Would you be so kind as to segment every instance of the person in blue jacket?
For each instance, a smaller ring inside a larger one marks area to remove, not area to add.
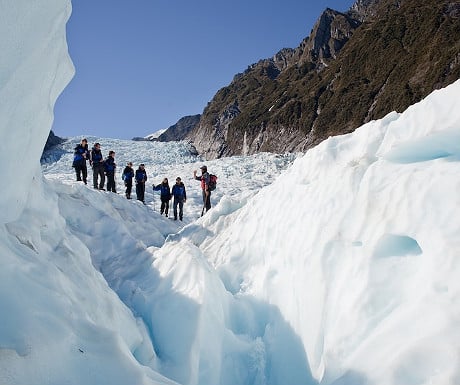
[[[115,158],[115,152],[111,150],[107,158],[104,163],[105,175],[106,173],[107,179],[107,191],[110,191],[116,193],[115,174],[116,167]]]
[[[122,176],[123,181],[126,188],[125,193],[125,195],[127,199],[131,199],[132,184],[133,182],[134,175],[134,171],[132,167],[132,162],[128,162],[127,165],[124,170]]]
[[[168,217],[169,207],[169,202],[171,199],[171,192],[167,177],[166,179],[165,177],[160,185],[154,186],[154,191],[160,191],[161,206],[160,211],[161,216],[162,215],[164,211],[166,217]]]
[[[182,222],[183,218],[183,205],[186,201],[186,191],[184,183],[182,182],[180,177],[178,177],[177,176],[175,185],[172,188],[172,195],[174,198],[173,204],[174,220],[177,220],[177,206],[179,206],[179,218]]]
[[[93,174],[93,185],[94,189],[104,190],[105,179],[104,170],[104,161],[101,149],[100,143],[95,143],[91,151],[90,165],[92,166]],[[98,178],[100,178],[100,181],[98,185]]]
[[[83,179],[84,184],[87,184],[87,171],[86,160],[89,160],[90,156],[88,148],[87,139],[85,138],[81,140],[81,143],[76,146],[74,150],[74,158],[72,166],[75,170],[76,174],[76,181],[82,181]]]
[[[145,166],[144,164],[140,164],[138,169],[135,172],[135,176],[136,190],[137,200],[138,200],[142,201],[145,205],[145,184],[147,180],[147,174],[145,170]]]

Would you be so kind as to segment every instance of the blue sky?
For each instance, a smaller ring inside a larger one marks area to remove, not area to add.
[[[76,69],[76,75],[56,102],[53,129],[58,136],[90,135],[126,139],[138,136],[144,136],[175,124],[182,116],[199,114],[220,88],[229,84],[235,74],[242,72],[250,65],[261,59],[268,58],[284,47],[295,48],[305,38],[324,9],[328,7],[344,12],[353,4],[353,0],[331,0],[327,1],[287,0],[280,1],[244,0],[221,1],[217,0],[75,0],[71,17],[67,26],[67,37],[70,54]]]

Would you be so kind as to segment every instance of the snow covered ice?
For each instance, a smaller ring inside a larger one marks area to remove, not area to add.
[[[52,120],[54,100],[74,73],[65,44],[65,23],[70,13],[70,1],[42,0],[33,6],[24,0],[2,2],[1,47],[4,54],[0,70],[0,131],[5,142],[0,157],[4,164],[0,240],[0,385],[86,384],[294,385],[301,384],[368,385],[460,384],[460,283],[460,219],[460,81],[431,95],[401,114],[390,113],[383,119],[366,124],[352,134],[331,138],[301,156],[261,154],[206,162],[209,170],[219,176],[217,189],[212,198],[213,207],[202,219],[199,183],[190,176],[204,161],[189,154],[186,143],[147,143],[88,137],[90,145],[99,140],[105,157],[112,148],[116,153],[118,194],[97,191],[74,180],[72,149],[81,138],[73,138],[39,161]],[[183,223],[159,216],[158,195],[152,194],[151,183],[160,183],[165,175],[171,180],[180,175],[188,188]],[[145,162],[149,177],[146,204],[124,198],[120,174],[127,161]]]

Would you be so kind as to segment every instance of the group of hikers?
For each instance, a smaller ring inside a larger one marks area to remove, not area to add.
[[[93,171],[93,188],[105,191],[104,187],[105,183],[105,177],[107,177],[107,190],[116,193],[115,172],[116,168],[115,157],[115,152],[111,150],[105,160],[103,157],[100,143],[95,143],[90,152],[85,138],[74,148],[74,158],[72,166],[75,169],[77,181],[82,181],[87,184],[87,162],[88,160]],[[160,213],[168,217],[170,200],[174,197],[173,206],[174,219],[183,221],[183,206],[187,199],[185,186],[180,177],[176,177],[176,182],[171,189],[167,178],[164,178],[161,184],[152,186],[154,191],[160,191],[160,198],[161,202]],[[148,178],[144,163],[139,164],[138,169],[134,171],[132,162],[128,162],[122,173],[122,178],[126,188],[125,193],[126,199],[131,199],[133,180],[135,184],[137,199],[145,204],[145,186]],[[193,175],[194,179],[201,182],[202,195],[203,199],[203,209],[201,215],[208,211],[211,207],[210,175],[207,171],[207,166],[200,166],[201,176],[197,176],[197,171],[194,170]]]

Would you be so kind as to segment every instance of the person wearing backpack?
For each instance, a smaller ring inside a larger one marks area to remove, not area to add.
[[[104,170],[104,161],[103,156],[101,150],[100,143],[95,143],[91,151],[90,164],[92,166],[93,174],[93,185],[94,189],[104,190],[105,179]],[[99,176],[100,177],[100,181],[98,185]]]
[[[76,174],[76,181],[83,181],[86,186],[87,182],[87,171],[86,160],[90,159],[90,154],[88,148],[87,139],[85,138],[81,140],[80,144],[77,145],[74,150],[74,158],[72,166],[75,170]]]
[[[132,162],[128,162],[127,165],[124,170],[122,176],[123,181],[126,188],[125,193],[125,195],[127,199],[131,199],[131,194],[134,175],[134,171],[132,167]]]
[[[160,214],[163,215],[163,212],[165,212],[165,216],[168,217],[169,207],[169,202],[171,199],[171,192],[168,180],[167,178],[164,178],[161,184],[154,186],[154,191],[160,191],[161,206],[160,210]]]
[[[211,207],[211,202],[210,200],[211,196],[211,192],[209,188],[210,180],[210,175],[207,170],[207,167],[208,166],[204,165],[200,167],[201,172],[201,176],[197,176],[197,170],[194,170],[193,175],[194,173],[194,179],[200,181],[201,183],[202,194],[203,200],[203,206],[201,216],[203,216],[205,211],[207,212]]]
[[[178,177],[177,176],[175,185],[172,188],[172,195],[174,198],[173,204],[174,220],[177,220],[177,206],[179,206],[179,218],[182,222],[183,218],[183,205],[186,201],[186,192],[185,187],[183,182],[182,182],[180,177]]]
[[[107,191],[110,191],[116,193],[115,174],[116,167],[115,158],[115,152],[111,150],[107,158],[104,162],[104,167],[105,173],[107,177]]]
[[[145,204],[145,183],[147,180],[147,174],[145,170],[145,166],[143,163],[139,165],[139,167],[135,172],[135,176],[136,190],[137,200],[139,200]]]

